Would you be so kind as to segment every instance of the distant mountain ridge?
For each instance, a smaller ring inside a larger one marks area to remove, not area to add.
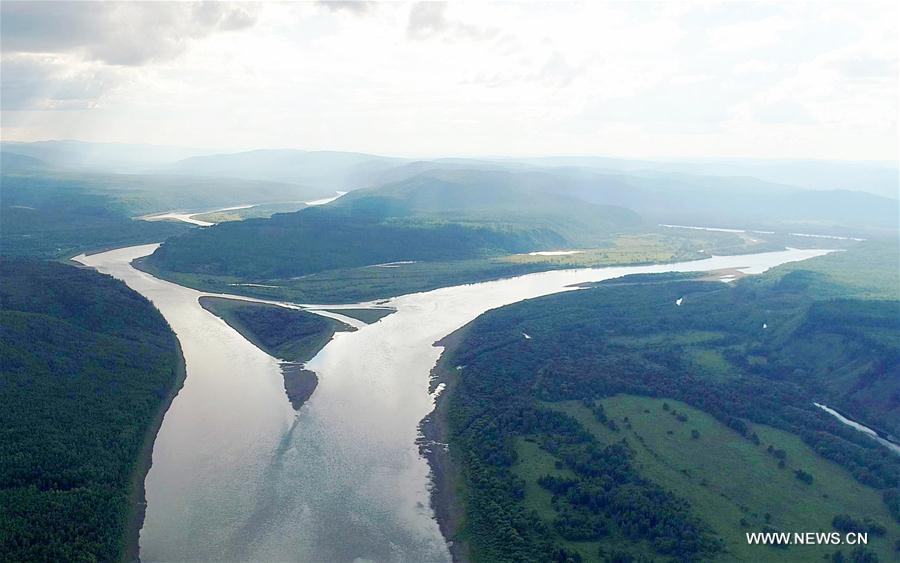
[[[142,172],[186,158],[210,152],[202,149],[142,144],[99,143],[70,140],[49,140],[51,141],[21,142],[3,141],[0,146],[3,152],[35,158],[44,161],[48,167],[93,170],[101,170],[111,172]]]
[[[293,183],[313,186],[336,191],[348,191],[371,183],[371,177],[403,162],[399,159],[360,153],[329,151],[303,151],[291,149],[257,150],[235,153],[198,156],[179,161],[169,167],[169,172],[192,175],[206,175]]]
[[[332,269],[364,266],[397,261],[455,260],[607,242],[618,233],[633,231],[642,224],[639,215],[624,208],[596,205],[520,187],[510,173],[439,172],[422,174],[401,182],[350,193],[328,205],[274,216],[270,219],[218,225],[167,241],[148,260],[155,267],[174,271],[261,278],[291,277]]]
[[[486,158],[443,158],[414,160],[351,152],[268,149],[212,154],[198,149],[60,141],[28,143],[3,142],[3,173],[34,173],[42,169],[111,172],[122,168],[171,177],[273,182],[304,187],[302,191],[324,197],[338,191],[351,192],[358,189],[385,188],[425,175],[433,182],[452,181],[459,185],[479,185],[481,200],[489,196],[488,191],[512,183],[533,198],[538,192],[577,199],[590,203],[632,209],[650,222],[759,229],[772,229],[787,222],[792,230],[825,234],[872,231],[876,237],[899,228],[896,167],[883,163],[796,161],[762,161],[747,159],[658,162],[598,157]],[[883,189],[894,179],[893,192]],[[252,192],[244,203],[255,203]],[[452,204],[453,198],[443,198],[442,204]],[[808,178],[799,172],[810,171]]]

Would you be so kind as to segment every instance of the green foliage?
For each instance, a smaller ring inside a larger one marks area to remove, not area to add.
[[[270,355],[285,360],[295,362],[304,362],[312,358],[332,337],[335,331],[354,330],[341,322],[309,312],[266,304],[214,297],[200,297],[200,303],[203,307],[224,320],[246,338]]]
[[[809,280],[815,280],[817,294],[825,296],[836,296],[860,298],[900,300],[900,243],[895,236],[884,240],[874,240],[862,242],[843,252],[837,252],[796,263],[785,264],[772,270],[770,276],[779,276],[792,272],[806,271]],[[817,278],[812,275],[820,274]]]
[[[0,560],[114,561],[122,557],[126,523],[133,501],[133,480],[145,436],[177,382],[181,362],[176,338],[160,314],[149,302],[117,280],[91,271],[55,263],[16,259],[0,260],[0,405],[0,545]]]
[[[170,240],[148,259],[148,263],[164,271],[260,278],[289,278],[330,270],[405,261],[435,261],[458,260],[525,252],[541,248],[558,248],[591,240],[595,243],[609,239],[613,233],[634,228],[640,223],[636,214],[623,208],[602,206],[537,193],[490,178],[482,185],[478,179],[423,175],[395,184],[351,193],[326,206],[310,208],[293,213],[276,215],[269,219],[227,223]]]
[[[419,219],[383,219],[361,216],[349,216],[330,209],[310,208],[298,212],[274,216],[270,219],[258,219],[220,224],[169,240],[148,259],[149,263],[164,270],[268,279],[307,275],[327,270],[375,265],[400,261],[451,260],[530,250],[537,246],[563,244],[561,237],[546,229],[516,230],[499,226],[475,226]]]
[[[619,393],[671,397],[710,414],[752,450],[769,441],[775,429],[802,437],[806,454],[779,438],[771,456],[760,450],[773,472],[788,459],[794,463],[815,453],[842,466],[863,486],[882,489],[896,488],[900,477],[900,461],[891,452],[812,405],[813,399],[853,409],[852,414],[864,420],[876,419],[885,412],[877,401],[861,400],[868,388],[897,393],[896,341],[900,332],[900,303],[894,301],[820,300],[816,289],[828,283],[819,274],[793,274],[744,280],[734,286],[676,278],[656,283],[628,283],[629,278],[583,290],[531,300],[492,311],[474,322],[449,363],[461,366],[458,385],[450,397],[451,447],[461,459],[467,494],[467,536],[478,559],[494,560],[509,552],[521,560],[539,559],[558,547],[584,553],[576,546],[611,534],[648,542],[657,553],[686,558],[709,557],[721,548],[687,503],[642,477],[632,461],[636,442],[616,440],[605,446],[583,428],[594,423],[614,434],[631,431],[632,419],[614,419],[603,409],[593,408],[587,421],[546,410],[545,402],[593,399]],[[548,517],[545,501],[535,503],[533,490],[516,478],[520,448],[514,437],[529,437],[562,463],[575,477],[549,474],[540,483],[553,493],[554,518]],[[692,448],[728,448],[707,425],[691,439],[697,415],[666,404],[671,427],[659,439],[673,436],[678,427]],[[817,462],[809,469],[793,467],[782,475],[802,479],[792,486],[818,490],[820,477],[834,484],[834,469],[823,469]],[[515,529],[515,540],[493,533],[499,529]],[[687,296],[682,307],[673,306],[676,299]],[[829,385],[831,380],[846,382],[848,387]],[[613,456],[603,448],[619,447]],[[629,507],[627,517],[618,507]]]
[[[29,255],[47,258],[57,258],[71,256],[84,251],[155,242],[188,230],[187,225],[171,223],[138,221],[130,218],[125,208],[110,196],[91,193],[80,183],[48,177],[19,177],[6,175],[2,177],[2,195],[0,199],[0,253],[7,255]]]
[[[758,531],[767,526],[783,530],[828,530],[834,513],[845,512],[856,515],[870,515],[879,521],[891,522],[889,513],[881,504],[879,492],[855,481],[845,469],[819,456],[797,436],[765,425],[753,424],[752,431],[760,436],[762,442],[784,452],[791,465],[791,470],[778,469],[780,461],[762,447],[740,437],[735,431],[713,417],[679,401],[632,395],[617,395],[595,402],[570,401],[543,403],[546,407],[561,411],[575,418],[603,444],[614,444],[626,439],[634,452],[634,461],[641,475],[689,502],[699,518],[706,522],[726,544],[721,560],[816,561],[833,549],[828,546],[779,551],[746,544],[745,531]],[[609,419],[620,421],[617,432],[595,418],[593,409],[601,406]],[[815,475],[814,484],[808,485],[794,478],[793,467],[801,467]],[[610,536],[601,543],[609,549],[621,550],[635,546]],[[660,408],[665,401],[671,406],[669,411],[687,414],[689,422],[683,423]],[[888,551],[888,542],[872,540],[873,547],[883,554]],[[693,427],[699,430],[702,439],[694,440],[688,431]]]

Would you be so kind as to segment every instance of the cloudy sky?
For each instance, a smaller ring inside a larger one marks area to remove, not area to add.
[[[32,140],[56,138],[164,144],[223,149],[276,148],[355,150],[398,155],[493,155],[584,154],[624,156],[743,156],[897,160],[898,148],[898,14],[897,3],[751,2],[419,3],[51,3],[3,1],[2,5],[2,139]]]

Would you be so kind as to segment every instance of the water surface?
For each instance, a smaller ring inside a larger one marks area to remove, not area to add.
[[[153,452],[153,464],[146,481],[148,508],[140,546],[144,561],[176,560],[447,561],[450,556],[429,505],[429,469],[416,444],[419,421],[433,409],[433,397],[428,393],[429,373],[442,351],[432,344],[487,310],[528,298],[574,289],[570,285],[640,273],[734,269],[756,274],[774,266],[825,254],[823,250],[790,250],[732,257],[715,257],[678,264],[553,271],[402,296],[387,301],[397,312],[355,332],[338,334],[309,364],[321,381],[311,399],[295,414],[285,396],[278,364],[196,303],[202,293],[154,278],[129,266],[130,260],[153,252],[156,245],[143,245],[79,258],[82,262],[119,278],[154,302],[180,337],[187,362],[187,381],[165,418]]]

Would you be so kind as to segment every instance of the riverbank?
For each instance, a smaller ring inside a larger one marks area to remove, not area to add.
[[[844,424],[872,438],[896,454],[900,456],[900,445],[891,434],[884,430],[874,426],[867,426],[862,424],[851,418],[845,413],[837,409],[814,401],[813,405],[823,410],[836,418]]]
[[[180,342],[173,331],[172,336],[175,342],[176,352],[176,379],[154,416],[151,424],[145,432],[142,446],[132,473],[129,496],[129,502],[130,508],[126,523],[125,549],[123,553],[123,561],[130,562],[140,562],[139,541],[147,506],[145,483],[146,477],[152,465],[153,447],[167,411],[183,386],[186,379],[186,364]]]
[[[462,534],[464,525],[465,507],[463,484],[460,465],[449,450],[449,425],[448,421],[449,401],[457,383],[455,366],[451,365],[450,359],[471,324],[468,324],[434,343],[434,346],[441,346],[445,348],[431,373],[430,392],[435,393],[440,386],[441,390],[435,402],[435,409],[421,421],[420,428],[422,438],[419,444],[420,453],[426,458],[431,469],[432,485],[430,492],[432,507],[441,532],[446,540],[454,563],[470,561],[469,545]]]
[[[298,416],[285,400],[278,363],[221,320],[212,318],[198,304],[199,293],[134,271],[131,261],[152,251],[152,245],[91,257],[85,261],[152,297],[179,336],[192,372],[157,437],[153,467],[147,478],[147,513],[141,535],[141,555],[149,560],[387,560],[393,558],[417,561],[465,560],[470,523],[463,518],[467,498],[451,455],[440,455],[447,432],[440,422],[419,426],[436,405],[428,391],[428,376],[443,352],[433,344],[444,338],[489,309],[555,292],[571,290],[572,285],[634,274],[737,268],[760,272],[772,265],[819,255],[824,251],[788,251],[736,257],[720,257],[674,265],[556,271],[526,277],[406,295],[381,303],[398,311],[364,329],[335,338],[311,361],[308,368],[320,375],[320,385]],[[441,399],[435,421],[446,421],[447,402]],[[279,333],[285,325],[276,321],[267,325]],[[444,377],[446,386],[458,378],[461,390],[462,377]],[[266,526],[241,526],[241,520]],[[412,514],[416,525],[406,524]]]

